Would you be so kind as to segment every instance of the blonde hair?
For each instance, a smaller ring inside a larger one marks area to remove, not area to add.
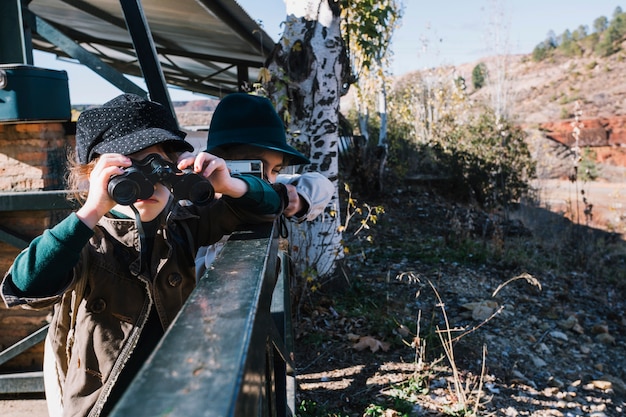
[[[68,153],[67,162],[67,180],[66,178],[67,189],[71,191],[68,195],[68,199],[77,201],[82,205],[86,200],[89,187],[89,177],[100,157],[93,158],[88,164],[80,164],[75,151],[71,149]]]

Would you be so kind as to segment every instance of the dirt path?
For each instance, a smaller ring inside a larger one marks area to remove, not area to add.
[[[568,180],[550,179],[535,180],[534,186],[538,191],[538,196],[543,206],[554,212],[563,214],[571,220],[577,223],[584,224],[597,228],[622,234],[626,234],[626,182],[613,182],[599,181],[574,183]],[[585,212],[586,203],[591,205],[591,216],[589,222],[586,221]]]

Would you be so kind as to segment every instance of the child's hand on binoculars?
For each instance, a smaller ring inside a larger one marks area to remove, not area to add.
[[[195,158],[192,153],[186,152],[179,158],[177,167],[180,169],[192,168],[194,172],[203,176],[210,181],[216,193],[227,195],[231,197],[236,198],[243,196],[247,191],[247,186],[245,182],[239,179],[231,177],[230,172],[224,160],[212,154],[205,152],[200,152]]]
[[[123,174],[123,169],[132,165],[131,158],[120,154],[103,154],[98,159],[89,176],[89,190],[87,198],[84,205],[76,212],[77,216],[87,225],[92,229],[101,217],[117,204],[111,197],[108,192],[107,186],[111,176]]]

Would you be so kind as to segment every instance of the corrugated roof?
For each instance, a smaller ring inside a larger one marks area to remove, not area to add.
[[[234,0],[142,0],[141,5],[148,25],[150,29],[160,64],[167,83],[187,90],[221,97],[225,94],[238,90],[238,80],[243,71],[253,83],[274,45],[274,41]],[[28,10],[88,51],[121,73],[142,77],[142,73],[120,4],[120,0],[32,0],[28,5]],[[68,54],[38,34],[33,32],[32,48],[68,58]]]

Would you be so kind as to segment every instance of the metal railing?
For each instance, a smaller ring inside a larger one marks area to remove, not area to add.
[[[44,392],[43,371],[34,371],[32,372],[22,372],[6,374],[0,374],[0,394],[40,393]],[[1,352],[0,353],[0,365],[14,358],[44,340],[48,330],[49,324],[46,325]]]
[[[278,252],[278,239],[271,225],[264,225],[252,231],[238,233],[232,236],[210,269],[206,273],[163,338],[114,409],[111,416],[208,416],[292,416],[294,408],[294,368],[291,359],[291,331],[288,293],[289,289],[286,257]]]
[[[50,191],[31,191],[9,192],[0,192],[0,212],[21,211],[57,211],[68,210],[75,208],[75,204],[71,202],[68,198],[69,191],[61,190],[54,190]],[[0,225],[0,241],[7,243],[19,249],[22,249],[28,246],[29,241],[14,231],[5,229]]]
[[[75,206],[67,198],[69,192],[62,190],[47,191],[0,192],[0,212],[25,211],[68,211]],[[0,374],[0,394],[44,393],[43,371],[35,371],[33,372],[19,372]],[[0,352],[0,366],[21,354],[30,348],[42,342],[45,338],[49,325],[47,324],[41,328]],[[29,240],[13,230],[0,226],[0,241],[21,249],[28,246]]]

